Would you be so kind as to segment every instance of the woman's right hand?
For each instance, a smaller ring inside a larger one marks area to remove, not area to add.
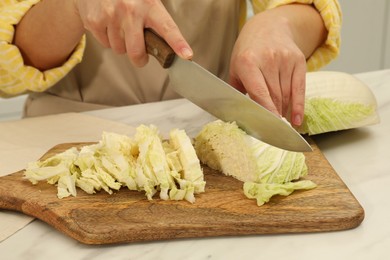
[[[140,67],[146,65],[148,58],[146,51],[144,39],[144,29],[148,28],[152,29],[162,37],[170,45],[177,55],[184,59],[188,59],[192,58],[193,53],[191,48],[181,33],[178,27],[163,5],[160,0],[73,0],[75,9],[81,20],[86,30],[90,31],[95,38],[105,47],[113,49],[118,54],[126,54],[133,64]]]

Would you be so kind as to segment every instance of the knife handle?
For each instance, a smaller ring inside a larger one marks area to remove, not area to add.
[[[147,53],[155,57],[164,69],[165,68],[169,68],[171,65],[175,57],[175,53],[171,47],[166,43],[166,41],[153,31],[150,29],[145,29],[144,31],[144,35]]]

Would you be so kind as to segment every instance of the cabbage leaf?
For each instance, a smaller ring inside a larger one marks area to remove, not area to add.
[[[131,190],[144,191],[147,199],[152,200],[154,195],[158,192],[161,199],[166,200],[186,200],[192,203],[195,201],[195,193],[204,192],[205,183],[203,179],[203,172],[190,139],[184,130],[173,129],[170,134],[172,139],[163,141],[156,126],[140,125],[137,129],[135,136],[131,137],[114,133],[104,132],[101,139],[98,143],[81,147],[80,150],[74,147],[53,156],[43,161],[29,163],[23,175],[34,184],[44,180],[51,184],[57,184],[57,197],[61,198],[77,195],[77,187],[89,194],[93,194],[98,191],[103,190],[110,194],[124,186]]]

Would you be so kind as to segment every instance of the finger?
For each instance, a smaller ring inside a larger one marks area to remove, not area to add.
[[[288,62],[281,64],[279,75],[279,79],[281,87],[282,105],[282,116],[286,116],[290,102],[291,96],[292,72],[293,73],[294,66],[291,62]]]
[[[267,65],[262,69],[261,70],[268,88],[269,94],[277,110],[280,115],[282,114],[282,92],[280,82],[279,71],[278,66],[274,65],[274,63],[267,63]]]
[[[124,34],[121,28],[117,25],[112,25],[107,28],[107,34],[110,46],[113,50],[115,52],[118,54],[122,54],[126,53],[126,47],[124,39]]]
[[[248,93],[247,92],[245,89],[244,85],[242,83],[236,76],[230,75],[229,80],[229,84],[233,87],[239,91],[244,94]]]
[[[146,51],[144,36],[144,30],[142,22],[138,20],[133,20],[132,22],[128,21],[128,22],[124,24],[124,34],[126,50],[127,55],[133,64],[138,67],[141,67],[146,65],[148,61],[148,55]]]
[[[92,31],[92,30],[90,31],[94,37],[100,44],[106,48],[110,48],[110,42],[107,33],[107,28],[104,29],[106,30],[101,30],[97,31],[97,30]]]
[[[302,124],[304,113],[305,98],[306,78],[306,64],[304,59],[296,63],[292,76],[291,93],[292,93],[291,98],[291,120],[294,125],[298,126]]]
[[[249,95],[253,100],[261,105],[276,115],[279,115],[278,111],[273,101],[270,96],[269,90],[265,81],[264,77],[259,69],[255,66],[240,66],[237,74],[240,75],[240,80],[245,87]]]
[[[85,5],[78,3],[78,10],[80,14],[80,18],[81,18],[83,22],[84,28],[90,32],[98,42],[106,48],[110,48],[110,44],[107,33],[108,19],[108,12],[106,8],[106,13],[105,15],[101,15],[99,11],[100,10],[93,10],[89,12],[90,10]]]
[[[161,3],[153,7],[150,11],[148,18],[145,23],[145,27],[151,28],[157,32],[171,47],[177,55],[184,59],[191,59],[193,56],[193,52],[190,46],[184,38],[178,27],[163,5]]]

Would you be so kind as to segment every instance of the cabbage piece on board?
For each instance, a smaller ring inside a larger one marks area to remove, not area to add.
[[[56,177],[55,183],[58,179],[58,176],[65,174],[70,174],[70,168],[78,156],[78,152],[76,148],[72,148],[60,153],[55,155],[42,161],[38,161],[30,162],[27,167],[24,174],[25,178],[29,180],[34,184],[37,184],[38,181],[45,180],[49,180]]]
[[[79,173],[73,166],[74,163],[78,156],[78,152],[76,148],[70,148],[70,149],[46,159],[47,160],[42,161],[38,161],[29,163],[23,176],[34,184],[36,184],[42,180],[47,180],[48,183],[53,184],[58,183],[57,194],[58,198],[62,198],[70,196],[70,195],[75,196],[77,195],[75,181],[78,177]]]
[[[170,131],[170,143],[172,147],[176,150],[182,169],[181,180],[178,181],[181,187],[189,185],[187,184],[193,185],[195,193],[199,193],[204,192],[205,188],[205,183],[200,163],[193,145],[190,138],[187,135],[184,130],[174,129]]]
[[[377,104],[376,99],[369,87],[355,77],[349,74],[341,72],[322,71],[307,73],[306,80],[306,91],[304,119],[302,125],[297,129],[299,133],[313,135],[328,132],[354,128],[371,125],[379,123],[380,119],[377,110]]]
[[[235,122],[227,123],[217,120],[206,125],[195,139],[194,146],[200,160],[211,168],[233,177],[244,182],[279,183],[283,183],[298,179],[303,176],[307,175],[308,171],[305,162],[304,154],[280,149],[260,141],[247,134],[237,126]]]
[[[270,198],[275,195],[280,195],[287,196],[291,194],[295,190],[308,189],[312,189],[317,186],[311,181],[307,180],[301,180],[303,181],[292,182],[288,182],[283,184],[273,183],[264,183],[244,182],[244,194],[249,198],[256,199],[258,207],[265,203],[269,202]]]
[[[175,187],[174,180],[170,173],[170,170],[165,153],[157,128],[153,126],[149,127],[142,125],[137,128],[135,139],[138,146],[139,154],[137,159],[138,169],[137,174],[139,178],[138,180],[142,179],[142,184],[138,181],[146,192],[148,199],[152,199],[155,191],[154,187],[159,186],[160,190],[160,198],[164,200],[169,199],[169,190]]]
[[[150,126],[140,125],[137,129],[135,137],[131,137],[114,133],[104,132],[100,141],[96,144],[86,145],[78,149],[74,147],[53,156],[43,161],[37,161],[29,164],[24,174],[34,185],[43,179],[52,185],[57,184],[58,197],[63,198],[71,195],[76,197],[76,187],[80,188],[90,195],[98,191],[103,190],[110,194],[124,186],[131,190],[144,191],[149,201],[159,191],[160,198],[164,200],[185,200],[195,203],[195,193],[203,192],[205,184],[201,167],[190,138],[186,134],[184,130],[175,129],[171,131],[172,140],[167,140],[163,142],[156,127],[152,125]]]
[[[263,184],[267,187],[277,184],[278,189],[272,189],[273,193],[263,190],[257,193],[255,197],[245,193],[248,197],[252,198],[259,197],[257,201],[269,201],[269,195],[285,194],[287,189],[292,191],[301,187],[293,182],[308,174],[308,170],[303,153],[292,152],[280,149],[260,141],[250,136],[240,129],[235,122],[228,123],[218,120],[205,125],[195,139],[194,146],[200,160],[211,168],[242,181],[247,185],[250,183]],[[311,184],[310,188],[316,187],[314,183],[308,180]],[[259,193],[264,193],[264,198],[260,197]]]

